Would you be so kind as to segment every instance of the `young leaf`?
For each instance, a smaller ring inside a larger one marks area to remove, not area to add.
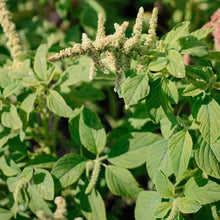
[[[168,146],[168,140],[164,139],[163,139],[155,142],[149,146],[147,157],[147,169],[148,173],[154,183],[155,181],[155,176],[157,172],[161,170],[166,176],[168,176],[172,174],[172,170],[169,157]]]
[[[80,116],[79,129],[79,133],[81,142],[86,149],[95,154],[100,154],[103,150],[105,146],[106,140],[106,134],[104,129],[101,123],[99,118],[95,113],[90,110],[86,108],[84,108],[81,113]]]
[[[13,217],[13,213],[11,211],[1,208],[0,209],[0,219],[9,220]]]
[[[110,151],[108,161],[115,165],[117,165],[126,168],[134,168],[139,166],[146,162],[147,158],[147,153],[150,145],[155,142],[161,138],[160,136],[153,133],[147,132],[133,132],[128,134],[121,137],[113,146]]]
[[[197,117],[197,121],[200,122],[199,129],[203,138],[205,139],[205,141],[211,145],[215,143],[215,141],[219,138],[220,134],[220,107],[218,103],[213,99],[212,99],[207,102],[204,102],[199,109],[199,111]]]
[[[201,81],[196,81],[191,83],[187,85],[182,94],[184,96],[196,96],[205,91],[208,87],[207,82],[200,80]]]
[[[169,141],[169,151],[171,164],[175,175],[177,178],[177,179],[184,173],[187,168],[190,158],[192,150],[193,143],[190,135],[188,131],[187,130],[183,130],[173,135]]]
[[[34,169],[30,167],[25,167],[23,171],[22,172],[23,177],[26,182],[28,182],[32,179],[34,171]]]
[[[73,110],[67,105],[65,101],[62,97],[58,92],[54,90],[50,90],[49,93],[46,98],[47,104],[48,109],[59,116],[64,117],[70,118],[71,117],[74,115]]]
[[[172,203],[170,202],[163,202],[161,203],[155,208],[154,215],[155,218],[163,218],[166,214],[167,216],[168,211],[172,208]]]
[[[216,157],[213,151],[211,146],[208,144],[200,137],[197,144],[197,148],[195,152],[195,156],[196,162],[199,168],[205,172],[209,175],[216,178],[220,179],[220,166],[219,162]]]
[[[21,171],[20,169],[13,160],[7,157],[3,156],[0,159],[0,168],[6,177],[7,176],[15,176],[15,175],[20,173]]]
[[[172,113],[168,113],[164,118],[160,120],[161,134],[162,132],[163,137],[167,139],[172,135],[178,124],[177,121],[176,117]]]
[[[72,184],[77,181],[83,172],[85,168],[86,161],[85,158],[77,154],[72,153],[68,153],[70,154],[67,154],[58,160],[54,165],[51,172],[52,175],[57,178],[62,187],[63,188],[64,188]]]
[[[184,191],[185,196],[192,199],[196,201],[201,205],[204,205],[215,202],[220,200],[220,185],[210,180],[202,178],[203,177],[191,177],[187,183],[186,183]]]
[[[25,98],[21,104],[21,107],[19,107],[25,111],[25,112],[30,113],[33,109],[33,107],[36,97],[37,94],[36,93],[32,93],[30,94]]]
[[[197,202],[194,200],[187,197],[184,197],[180,199],[179,206],[179,211],[183,213],[194,213],[198,211],[202,206]]]
[[[185,76],[185,67],[183,59],[179,52],[173,49],[171,50],[169,50],[167,55],[168,63],[166,67],[169,73],[175,77],[180,78],[186,77]]]
[[[202,40],[202,39],[206,38],[206,36],[210,33],[214,31],[214,29],[212,28],[202,28],[204,29],[199,29],[191,33],[190,32],[190,36],[196,37],[198,40]]]
[[[154,60],[149,63],[148,67],[150,70],[151,71],[158,72],[162,70],[166,67],[167,62],[167,58],[165,57],[159,57],[161,56],[158,57]]]
[[[18,129],[22,128],[22,122],[19,116],[18,115],[17,110],[15,106],[11,104],[10,108],[10,112],[3,112],[1,116],[1,121],[4,126],[7,127],[14,129]]]
[[[12,94],[16,94],[19,90],[20,89],[20,85],[16,84],[18,83],[15,83],[11,84],[4,89],[3,93],[3,97],[6,98],[12,95]]]
[[[48,48],[46,44],[43,44],[39,46],[36,53],[34,63],[34,70],[36,74],[39,78],[40,79],[46,81],[47,77],[47,67],[46,58],[46,54],[48,50]]]
[[[172,104],[177,104],[179,100],[178,90],[176,84],[170,80],[166,79],[164,79],[162,83],[162,90],[167,96],[169,100]]]
[[[155,177],[155,185],[157,192],[162,196],[160,197],[166,198],[170,198],[174,197],[175,193],[175,190],[173,185],[170,181],[165,175],[163,172],[159,171],[157,171]]]
[[[146,73],[144,73],[142,74],[134,75],[130,76],[123,82],[122,87],[122,96],[124,99],[126,106],[129,106],[137,104],[139,100],[143,99],[145,97],[149,94],[149,90],[150,90],[148,83],[148,77]]]
[[[126,169],[121,167],[110,165],[109,164],[106,168],[105,175],[106,180],[108,188],[109,188],[112,193],[119,196],[132,197],[137,197],[138,194],[141,190],[138,185],[138,184],[130,172]]]
[[[36,168],[35,170],[34,168],[34,172],[32,186],[35,191],[44,199],[49,200],[53,200],[54,198],[54,184],[53,179],[51,175],[47,170],[43,169]]]
[[[161,197],[157,192],[153,191],[143,191],[139,193],[136,203],[135,210],[135,219],[138,220],[153,220],[155,219],[154,214],[156,207],[160,204],[161,200]]]

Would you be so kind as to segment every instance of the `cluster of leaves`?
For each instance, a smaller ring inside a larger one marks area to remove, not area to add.
[[[113,73],[103,76],[100,70],[92,83],[89,79],[89,58],[83,56],[52,64],[47,62],[46,55],[57,42],[53,35],[47,38],[47,43],[41,44],[34,53],[25,53],[19,58],[23,64],[17,69],[10,68],[11,63],[9,59],[0,69],[0,206],[0,219],[33,219],[39,217],[39,211],[43,211],[45,215],[52,216],[55,209],[54,197],[61,194],[68,202],[66,219],[72,219],[83,215],[87,219],[117,219],[117,216],[107,213],[104,202],[110,194],[122,197],[128,202],[129,197],[132,204],[137,197],[134,211],[135,219],[218,219],[220,210],[220,106],[219,85],[220,75],[219,70],[220,52],[210,52],[204,40],[213,29],[202,29],[189,33],[189,22],[184,22],[177,25],[159,40],[156,48],[147,52],[142,59],[145,64],[145,72],[136,72],[136,55],[132,59],[132,64],[121,87],[121,96],[130,115],[123,119],[121,126],[112,125],[113,129],[108,134],[96,112],[94,101],[103,100],[105,96],[101,89],[112,84]],[[59,129],[59,120],[63,118],[67,118],[71,142],[66,143],[71,147],[71,152],[60,157],[58,150],[58,143],[63,149],[65,136],[62,128]],[[187,53],[191,56],[192,65],[185,66],[182,56]],[[147,185],[139,181],[138,169],[145,178],[150,178]]]

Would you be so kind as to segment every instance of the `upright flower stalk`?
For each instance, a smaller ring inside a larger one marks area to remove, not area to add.
[[[67,48],[52,56],[48,58],[48,61],[52,62],[63,59],[68,57],[72,57],[80,55],[86,55],[91,58],[90,77],[91,81],[96,74],[96,70],[99,69],[108,75],[109,70],[114,71],[116,76],[115,83],[115,88],[114,90],[120,94],[121,85],[125,79],[125,75],[126,71],[130,68],[130,65],[133,55],[137,54],[139,58],[140,57],[144,56],[145,51],[151,49],[155,48],[156,42],[156,31],[158,10],[155,7],[153,10],[152,17],[150,21],[150,27],[148,36],[145,43],[141,42],[142,26],[143,26],[144,10],[142,6],[139,10],[133,30],[132,36],[126,39],[125,32],[128,27],[129,23],[128,22],[124,22],[120,25],[116,23],[114,24],[115,30],[115,34],[105,36],[104,19],[101,13],[98,17],[98,26],[96,38],[93,42],[84,32],[82,38],[82,43],[80,44],[78,43],[73,45],[73,47]],[[108,70],[104,63],[104,59],[108,66]],[[138,59],[138,62],[142,62],[142,59]]]
[[[18,62],[17,57],[21,51],[21,47],[20,42],[18,35],[16,31],[15,25],[12,21],[10,13],[7,9],[6,6],[6,1],[4,0],[0,0],[0,23],[6,36],[8,39],[7,45],[9,49],[14,62],[13,64],[14,64]]]

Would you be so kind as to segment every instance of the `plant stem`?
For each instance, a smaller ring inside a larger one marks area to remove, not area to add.
[[[44,148],[45,150],[45,147],[48,147],[48,150],[51,151],[51,150],[48,146],[50,142],[50,134],[48,122],[48,119],[45,113],[42,112],[41,115],[42,122],[44,129],[45,143],[46,143]]]
[[[59,117],[56,115],[55,114],[53,127],[52,136],[52,150],[55,157],[56,155],[56,149],[57,135],[57,131],[58,127]]]
[[[175,217],[177,213],[179,208],[179,204],[180,198],[176,198],[173,203],[172,209],[167,219],[168,220],[173,220]]]

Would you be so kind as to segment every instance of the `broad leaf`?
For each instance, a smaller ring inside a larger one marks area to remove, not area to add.
[[[173,104],[177,104],[179,100],[178,90],[176,84],[170,80],[166,79],[164,79],[162,83],[162,90],[167,96],[169,101]]]
[[[213,32],[214,29],[212,28],[201,28],[203,29],[199,29],[191,33],[190,32],[190,36],[196,37],[198,40],[202,40],[203,38],[207,38],[206,37],[209,33]]]
[[[148,83],[148,77],[146,73],[143,74],[133,75],[129,77],[123,82],[122,87],[122,96],[124,99],[126,106],[129,106],[134,105],[138,103],[138,101],[142,99],[148,95],[150,89]]]
[[[162,196],[160,197],[166,198],[170,198],[174,197],[175,193],[174,185],[171,182],[165,175],[163,172],[159,171],[157,171],[155,177],[155,185],[157,192]]]
[[[178,178],[176,179],[180,178],[187,168],[190,158],[192,150],[193,143],[190,135],[188,131],[187,130],[183,130],[173,135],[169,141],[169,151],[171,164],[175,175]]]
[[[139,193],[136,203],[135,210],[135,219],[138,220],[153,220],[155,219],[154,214],[154,212],[156,208],[161,201],[161,197],[160,196],[157,192],[153,191],[143,191]]]
[[[219,163],[220,163],[220,139],[218,139],[214,144],[210,146],[215,156]]]
[[[205,92],[205,91],[208,87],[207,82],[200,80],[201,81],[196,81],[191,83],[187,85],[182,94],[184,96],[196,96],[203,92]]]
[[[108,160],[112,163],[119,166],[126,168],[134,168],[139,166],[146,162],[147,158],[147,153],[150,145],[156,141],[160,139],[161,139],[160,136],[153,133],[147,132],[132,132],[132,133],[125,135],[118,140],[117,141],[113,146],[111,149]]]
[[[184,197],[180,199],[179,206],[179,211],[183,213],[194,213],[198,211],[202,206],[197,202],[194,200],[187,197]]]
[[[13,217],[13,213],[9,210],[5,210],[7,209],[0,208],[0,219],[9,220]]]
[[[23,178],[26,182],[29,182],[32,178],[34,173],[34,169],[30,167],[25,167],[22,172]]]
[[[155,208],[154,215],[155,218],[162,218],[167,215],[168,211],[172,208],[172,203],[170,202],[163,202],[161,203]]]
[[[216,156],[213,151],[211,146],[208,144],[200,137],[197,144],[197,148],[195,152],[195,156],[196,162],[199,168],[205,172],[209,175],[214,177],[220,179],[220,164],[216,157]]]
[[[7,157],[3,156],[0,159],[0,168],[6,177],[7,176],[15,176],[15,175],[20,173],[21,171],[20,169],[15,162],[11,159]]]
[[[72,184],[77,181],[83,172],[85,168],[85,164],[86,162],[85,158],[77,154],[71,153],[69,154],[67,154],[58,160],[54,165],[51,172],[52,175],[57,178],[62,187],[64,188]]]
[[[154,60],[149,63],[148,68],[152,71],[158,72],[162,70],[166,67],[167,62],[167,58],[165,57],[159,57],[161,56],[158,57]]]
[[[104,129],[101,123],[99,118],[95,113],[90,110],[86,108],[84,108],[81,113],[80,115],[79,128],[79,133],[81,142],[86,149],[95,154],[100,154],[103,150],[105,146],[106,140],[106,134]]]
[[[19,90],[20,89],[20,85],[16,84],[18,83],[15,83],[11,84],[4,89],[3,93],[3,97],[6,98],[12,95],[12,94],[16,94]]]
[[[36,93],[32,93],[30,94],[25,98],[21,104],[20,108],[24,110],[25,112],[30,113],[32,110],[33,112],[33,107],[36,97]]]
[[[215,143],[215,141],[219,138],[220,134],[220,107],[218,103],[213,99],[209,100],[211,101],[205,102],[203,103],[200,108],[197,117],[197,121],[200,122],[199,129],[203,138],[204,138],[206,142],[207,142],[211,145]]]
[[[183,59],[179,52],[173,49],[171,50],[169,50],[167,55],[168,63],[166,67],[169,73],[174,76],[178,78],[182,78],[185,77],[185,67]]]
[[[154,183],[155,181],[155,176],[158,170],[159,172],[160,170],[168,176],[172,174],[172,170],[169,158],[168,144],[168,140],[164,139],[160,140],[159,140],[150,145],[149,148],[147,156],[147,170],[150,177],[153,181]]]
[[[141,190],[138,185],[138,184],[130,172],[126,169],[121,167],[110,165],[109,164],[106,168],[105,175],[106,180],[108,188],[109,188],[112,193],[119,196],[132,197],[137,197],[137,196]]]
[[[49,93],[46,98],[47,104],[48,109],[59,116],[63,117],[67,117],[68,118],[74,115],[73,110],[67,105],[65,101],[62,97],[58,92],[54,90],[50,90]]]
[[[204,205],[215,202],[220,200],[220,185],[210,180],[201,178],[202,177],[191,177],[187,183],[186,183],[184,192],[185,196],[192,199],[197,201],[199,204]]]
[[[48,48],[46,44],[41,44],[38,48],[35,56],[34,65],[34,70],[37,76],[42,80],[46,81],[47,77],[47,70],[46,55]]]

